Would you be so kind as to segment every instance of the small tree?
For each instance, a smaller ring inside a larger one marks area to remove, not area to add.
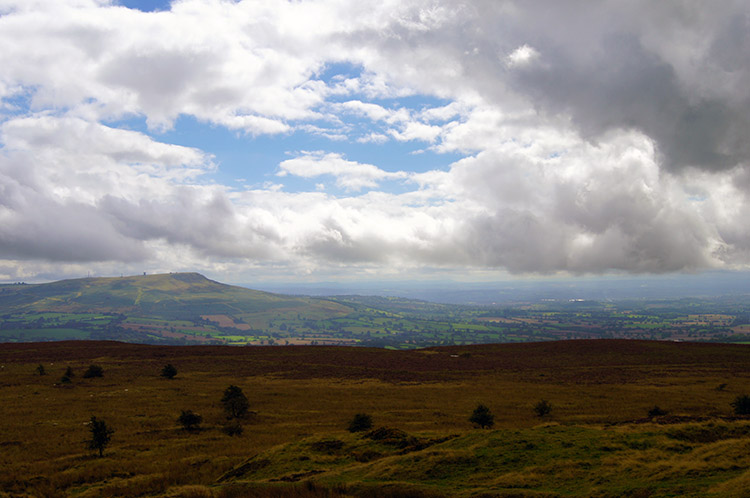
[[[538,417],[543,417],[551,412],[552,406],[546,399],[541,399],[534,407],[534,411]]]
[[[72,379],[75,375],[71,367],[69,366],[65,369],[64,377],[68,377],[68,379]]]
[[[161,372],[161,376],[170,380],[174,378],[177,374],[177,369],[171,364],[167,364],[162,368]]]
[[[193,412],[192,410],[183,410],[177,421],[182,425],[185,430],[189,431],[193,431],[199,429],[199,426],[202,422],[202,416]]]
[[[243,428],[241,424],[235,422],[233,423],[228,423],[221,428],[222,432],[229,436],[240,436],[243,432]]]
[[[245,415],[249,408],[249,403],[247,398],[239,387],[231,384],[228,388],[226,388],[221,399],[221,403],[228,418],[239,418]]]
[[[750,396],[746,394],[737,397],[731,404],[733,408],[736,415],[746,415],[750,414]]]
[[[483,429],[486,428],[491,428],[494,424],[494,416],[488,407],[480,403],[474,410],[468,420],[473,424]]]
[[[91,433],[91,438],[88,442],[89,449],[95,450],[99,450],[99,456],[102,457],[104,449],[109,443],[114,432],[103,420],[99,420],[94,416],[92,416],[89,423],[89,429]]]
[[[88,378],[103,377],[103,370],[101,366],[96,365],[92,364],[88,368],[83,374],[83,378]]]
[[[46,371],[44,366],[41,364],[39,364],[36,369],[38,375],[42,376],[46,375]]]
[[[348,425],[348,431],[353,433],[365,431],[371,429],[373,425],[372,417],[370,415],[362,413],[356,413]]]
[[[650,418],[667,415],[668,411],[662,409],[657,405],[653,406],[648,412],[648,417]]]

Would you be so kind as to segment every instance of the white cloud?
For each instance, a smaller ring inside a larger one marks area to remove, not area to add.
[[[750,262],[750,235],[745,222],[750,213],[750,146],[746,138],[750,127],[750,47],[744,3],[602,2],[596,4],[422,1],[350,2],[311,0],[307,2],[180,0],[165,12],[145,13],[94,0],[0,0],[0,134],[0,275],[22,277],[139,267],[253,271],[265,266],[292,272],[327,272],[345,267],[377,272],[400,271],[422,267],[506,269],[515,272],[662,272],[714,267],[746,267]],[[331,140],[328,150],[282,160],[276,174],[312,179],[310,192],[290,193],[255,170],[241,176],[262,187],[248,190],[214,184],[206,178],[217,169],[210,152],[169,144],[159,133],[172,127],[180,116],[190,116],[199,123],[244,132],[250,150],[255,135],[283,135],[293,143],[294,133]],[[377,160],[353,161],[353,147],[374,148],[400,147],[400,157],[382,153]],[[144,118],[149,128],[146,134],[118,128],[112,123],[127,117]],[[433,152],[467,156],[441,169],[425,163]],[[414,142],[424,142],[418,174],[409,165]],[[334,195],[324,189],[329,176],[344,193]],[[340,76],[322,78],[339,65],[347,69]],[[441,103],[422,106],[420,96]]]
[[[413,122],[406,123],[400,130],[393,129],[389,131],[396,140],[403,141],[419,140],[433,143],[442,132],[442,127],[433,125],[428,125],[423,123],[411,121]]]
[[[364,164],[347,160],[339,154],[317,152],[319,153],[310,153],[281,162],[279,166],[279,176],[285,176],[289,174],[306,178],[313,178],[324,175],[331,175],[335,177],[337,186],[350,191],[356,191],[366,188],[375,188],[381,180],[405,179],[408,175],[404,172],[388,172],[369,164]]]
[[[517,48],[506,57],[506,63],[510,68],[521,67],[531,64],[534,60],[538,59],[540,55],[538,51],[532,47],[526,44],[524,44]]]
[[[369,143],[382,144],[386,143],[390,138],[386,135],[379,133],[372,132],[367,135],[363,137],[358,138],[357,141],[361,143]]]
[[[384,121],[388,123],[402,122],[409,119],[409,114],[407,110],[403,109],[393,110],[385,108],[377,104],[362,102],[358,100],[353,100],[338,104],[334,104],[333,108],[336,108],[363,116],[375,121]]]
[[[311,81],[310,76],[323,62],[315,53],[298,51],[301,33],[284,33],[295,18],[285,11],[262,3],[218,3],[193,0],[174,3],[170,12],[146,13],[121,8],[61,1],[48,10],[26,8],[0,18],[0,65],[4,67],[2,79],[21,83],[32,89],[34,105],[39,108],[87,106],[97,117],[108,118],[129,114],[145,115],[150,126],[157,129],[168,128],[180,114],[191,114],[199,119],[255,134],[286,132],[289,128],[288,122],[315,116],[313,108],[323,101],[327,88],[322,82]]]

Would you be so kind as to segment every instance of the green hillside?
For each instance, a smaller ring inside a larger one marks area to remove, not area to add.
[[[750,296],[731,296],[712,299],[524,302],[500,306],[475,306],[439,304],[396,297],[362,296],[337,296],[318,298],[280,295],[218,283],[196,273],[176,273],[158,275],[76,279],[36,285],[0,285],[0,342],[19,342],[76,339],[116,340],[130,342],[185,344],[212,343],[243,345],[355,345],[404,349],[438,346],[576,339],[609,338],[750,343]]]
[[[471,497],[674,497],[714,497],[747,496],[748,437],[750,426],[746,421],[710,421],[668,424],[651,421],[608,427],[592,425],[563,425],[552,423],[531,428],[413,435],[396,428],[382,427],[356,435],[341,433],[312,436],[256,454],[222,476],[218,482],[258,487],[261,483],[288,482],[313,482],[321,488],[347,490],[340,496],[418,496],[424,498]]]
[[[92,278],[74,279],[35,285],[13,285],[0,287],[0,308],[7,311],[37,311],[122,313],[169,318],[182,318],[207,314],[245,314],[271,310],[286,309],[304,310],[308,314],[334,315],[347,313],[349,309],[345,306],[318,299],[289,297],[218,283],[196,273],[171,273],[164,274],[108,278]]]
[[[0,341],[58,340],[72,338],[114,339],[135,342],[202,342],[243,343],[275,340],[267,332],[272,320],[303,322],[333,319],[352,313],[350,306],[322,299],[278,295],[219,283],[196,273],[171,273],[128,277],[72,279],[43,284],[20,284],[0,286]]]

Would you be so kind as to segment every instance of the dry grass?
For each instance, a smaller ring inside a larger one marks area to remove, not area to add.
[[[440,486],[424,489],[415,485],[431,477],[423,473],[435,468],[475,468],[472,444],[482,446],[484,433],[472,429],[467,417],[479,401],[488,405],[495,415],[496,430],[529,431],[541,423],[586,426],[616,424],[641,420],[656,402],[674,416],[707,418],[731,414],[730,401],[745,390],[750,373],[749,348],[737,346],[584,341],[536,345],[471,347],[411,352],[339,348],[281,348],[157,347],[104,343],[46,343],[30,345],[0,345],[0,468],[0,496],[169,496],[230,498],[234,496],[363,496],[374,491],[366,486],[367,479],[386,474],[406,487],[391,496],[438,496]],[[351,483],[331,481],[326,488],[250,483],[216,485],[217,478],[252,456],[282,445],[314,437],[347,438],[346,424],[357,411],[372,414],[376,426],[387,426],[430,437],[458,434],[476,440],[451,449],[449,441],[441,452],[419,456],[419,463],[381,460],[368,463],[370,474],[350,474]],[[653,426],[664,434],[657,449],[624,447],[629,452],[614,451],[613,462],[645,480],[675,479],[679,474],[727,474],[727,480],[711,484],[719,495],[739,496],[748,477],[733,467],[749,449],[746,434],[717,439],[694,451],[697,442],[666,435],[665,428]],[[513,470],[479,479],[490,488],[539,486],[550,473],[579,478],[576,467],[564,459],[541,466]],[[254,413],[243,421],[244,435],[229,438],[221,430],[226,421],[218,402],[229,383],[242,387]],[[97,458],[83,444],[88,435],[85,423],[94,414],[116,430],[104,458]],[[202,430],[192,434],[180,429],[176,418],[186,408],[203,415]],[[552,413],[543,421],[533,415],[533,404],[544,397],[552,402]],[[104,367],[104,378],[81,379],[84,369],[93,362]],[[68,365],[77,373],[70,387],[56,385]],[[179,369],[174,381],[161,378],[160,369],[169,362]],[[43,363],[49,375],[36,375],[37,364]],[[683,458],[678,448],[689,448],[690,459]]]

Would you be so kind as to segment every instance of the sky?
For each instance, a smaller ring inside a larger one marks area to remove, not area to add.
[[[750,5],[745,1],[629,1],[377,0],[0,0],[0,281],[39,281],[86,276],[195,271],[229,283],[406,280],[489,281],[511,279],[690,274],[713,271],[744,272],[750,264]]]

